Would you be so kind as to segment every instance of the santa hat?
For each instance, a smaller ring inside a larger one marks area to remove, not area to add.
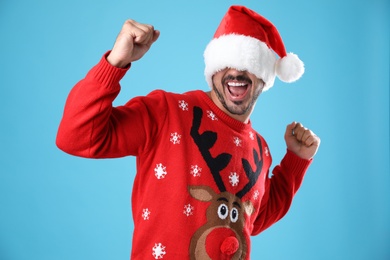
[[[213,38],[204,51],[205,69],[205,75],[208,85],[212,88],[212,76],[217,72],[227,68],[233,68],[241,71],[245,70],[255,75],[265,82],[264,91],[272,87],[276,76],[281,80],[288,83],[298,80],[304,72],[304,65],[297,55],[291,53],[287,53],[280,35],[275,26],[269,21],[255,12],[243,6],[231,6],[226,14],[223,18]],[[276,57],[275,53],[280,57]]]

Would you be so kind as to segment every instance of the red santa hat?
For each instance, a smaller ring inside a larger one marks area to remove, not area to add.
[[[205,75],[207,83],[212,87],[212,76],[217,72],[227,68],[232,68],[243,71],[245,70],[255,75],[265,82],[264,91],[272,87],[276,76],[281,80],[288,83],[298,80],[304,72],[304,65],[297,55],[291,53],[287,53],[281,37],[275,26],[265,18],[253,11],[243,6],[231,6],[226,14],[223,18],[213,38],[204,51],[205,69]],[[275,53],[280,57],[276,57]]]

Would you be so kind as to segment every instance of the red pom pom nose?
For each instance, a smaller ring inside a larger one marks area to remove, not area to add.
[[[220,227],[221,228],[216,228],[211,231],[208,235],[206,239],[206,251],[208,255],[211,259],[231,259],[235,253],[239,250],[240,242],[237,237],[236,233],[230,228]]]
[[[221,246],[221,250],[223,254],[228,255],[233,255],[238,250],[239,246],[239,242],[236,237],[230,236],[231,237],[227,237],[223,242]]]

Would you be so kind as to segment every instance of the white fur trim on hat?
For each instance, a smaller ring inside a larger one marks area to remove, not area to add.
[[[209,86],[212,87],[212,78],[215,73],[226,68],[231,68],[242,71],[248,71],[264,81],[265,85],[263,91],[267,90],[273,86],[276,74],[275,67],[277,59],[275,53],[264,43],[252,37],[235,34],[231,34],[227,35],[223,35],[218,38],[214,38],[207,46],[204,52],[205,69],[204,73]],[[283,71],[284,66],[281,66],[281,71]]]

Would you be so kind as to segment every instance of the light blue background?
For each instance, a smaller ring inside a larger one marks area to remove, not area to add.
[[[143,95],[156,88],[179,92],[197,88],[208,90],[203,75],[203,51],[230,4],[244,4],[269,18],[279,29],[288,51],[297,53],[306,64],[306,72],[301,80],[293,84],[282,83],[278,80],[273,88],[261,96],[252,117],[254,127],[260,131],[269,143],[275,163],[279,162],[285,151],[283,136],[285,125],[294,120],[300,121],[315,131],[322,139],[321,147],[287,216],[253,240],[252,259],[335,260],[390,259],[390,189],[389,154],[389,1],[334,0],[322,1],[292,0],[254,1],[206,0],[186,1],[62,0],[54,1],[0,0],[0,149],[0,260],[129,259],[132,227],[130,204],[131,190],[135,172],[135,158],[126,158],[107,160],[92,160],[73,157],[58,150],[55,145],[55,137],[66,97],[72,86],[85,75],[88,71],[112,45],[125,19],[130,18],[153,25],[161,31],[161,37],[143,59],[135,64],[122,82],[123,89],[115,103],[122,104],[135,95]]]

